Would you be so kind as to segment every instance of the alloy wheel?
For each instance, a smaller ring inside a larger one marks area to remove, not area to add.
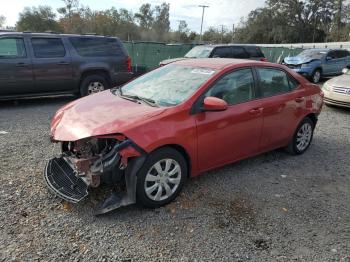
[[[89,95],[92,94],[100,92],[105,90],[105,89],[104,85],[100,82],[94,81],[96,82],[91,82],[88,87],[88,93]]]
[[[312,134],[313,128],[310,123],[304,123],[300,128],[297,134],[296,141],[296,146],[299,151],[303,151],[308,147],[310,143],[312,138]]]
[[[182,173],[180,164],[176,160],[172,159],[162,159],[154,164],[147,173],[144,184],[144,189],[146,194],[148,198],[154,201],[161,201],[165,200],[169,198],[174,194],[178,187],[181,181],[181,177]]]

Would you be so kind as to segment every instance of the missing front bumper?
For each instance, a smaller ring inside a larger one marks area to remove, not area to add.
[[[45,181],[49,189],[55,194],[61,198],[69,202],[77,203],[83,200],[88,194],[88,186],[83,179],[77,176],[75,172],[72,168],[66,161],[63,157],[51,159],[46,165],[44,172]]]

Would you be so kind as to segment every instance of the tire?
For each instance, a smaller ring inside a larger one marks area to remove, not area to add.
[[[311,81],[316,84],[317,84],[321,81],[322,77],[322,71],[320,69],[316,69],[313,73],[311,77]]]
[[[309,147],[311,144],[313,137],[313,136],[315,125],[313,121],[310,118],[306,117],[301,122],[298,126],[294,134],[292,139],[286,149],[290,154],[295,155],[300,155],[306,152]]]
[[[187,178],[188,170],[186,161],[183,155],[176,150],[168,147],[157,150],[152,153],[147,159],[143,166],[138,173],[136,193],[137,199],[137,203],[148,208],[157,208],[166,205],[175,199],[180,192]],[[165,173],[159,173],[156,168],[157,168]],[[174,174],[169,175],[172,171]]]
[[[110,88],[110,85],[105,76],[101,75],[87,75],[82,81],[80,87],[80,92],[81,96],[85,96],[103,91]]]

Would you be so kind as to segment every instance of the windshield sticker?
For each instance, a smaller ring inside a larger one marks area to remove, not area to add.
[[[193,74],[198,74],[211,75],[215,73],[216,72],[212,70],[202,69],[194,69],[190,72]]]

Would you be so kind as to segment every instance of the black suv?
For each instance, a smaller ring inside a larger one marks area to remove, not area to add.
[[[52,95],[73,93],[83,96],[110,88],[116,85],[120,85],[128,81],[132,78],[132,73],[131,60],[126,50],[121,42],[118,38],[92,35],[78,35],[47,33],[34,33],[0,32],[0,98],[9,98],[18,97]]]
[[[160,62],[160,67],[170,63],[181,60],[191,58],[227,58],[248,59],[262,61],[267,61],[263,53],[259,47],[255,45],[237,44],[230,44],[226,45],[202,45],[196,46],[189,51],[184,57],[165,60]]]

